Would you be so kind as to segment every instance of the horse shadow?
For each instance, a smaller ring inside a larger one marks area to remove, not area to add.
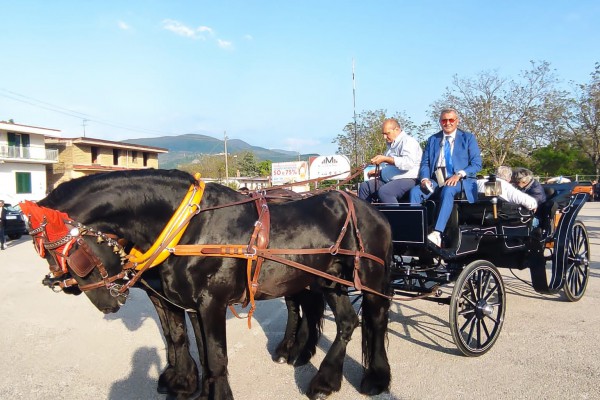
[[[135,331],[140,328],[147,319],[152,319],[156,324],[159,329],[161,329],[160,321],[157,314],[148,297],[144,291],[133,287],[129,292],[129,297],[125,306],[120,308],[118,312],[104,315],[104,320],[111,321],[120,320],[129,331]]]
[[[131,373],[126,377],[113,383],[107,399],[116,400],[136,398],[152,399],[153,398],[160,399],[164,398],[164,395],[158,395],[155,390],[156,384],[156,378],[150,376],[150,372],[154,369],[157,376],[162,370],[160,358],[157,349],[152,347],[141,347],[134,352],[131,364]]]
[[[257,308],[253,318],[261,327],[264,331],[267,342],[265,347],[269,355],[273,358],[278,345],[283,338],[287,317],[287,311],[283,299],[268,300],[278,307],[278,311],[275,314],[272,307],[263,307],[259,306],[264,302],[257,303]],[[286,366],[293,369],[294,379],[297,388],[301,394],[305,394],[313,377],[317,374],[319,368],[320,358],[316,354],[307,364],[300,366]],[[343,369],[343,376],[347,384],[351,385],[358,393],[363,373],[363,366],[360,358],[356,359],[347,352],[344,360]],[[335,320],[331,310],[327,307],[323,317],[324,326],[323,333],[320,338],[317,346],[325,355],[332,345],[335,337]],[[361,329],[359,325],[352,335],[353,341],[361,342]],[[389,398],[389,393],[385,393],[375,398]],[[360,304],[355,304],[355,309],[359,311]],[[333,330],[329,328],[333,325]]]

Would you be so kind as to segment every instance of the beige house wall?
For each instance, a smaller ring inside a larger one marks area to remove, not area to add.
[[[58,149],[58,163],[48,166],[47,171],[47,185],[50,191],[63,182],[90,174],[113,170],[130,169],[159,168],[158,153],[146,151],[117,148],[119,152],[118,160],[118,164],[114,164],[113,151],[116,149],[106,146],[95,146],[88,144],[75,144],[71,142],[60,142],[56,143],[48,143],[46,147]],[[97,150],[97,158],[95,163],[92,163],[92,149],[94,146]],[[144,166],[144,155],[146,155],[146,166]]]

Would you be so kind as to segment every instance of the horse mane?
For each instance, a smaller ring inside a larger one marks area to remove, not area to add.
[[[99,188],[105,187],[112,184],[116,180],[125,180],[133,185],[139,182],[147,183],[151,180],[165,181],[172,183],[180,182],[186,185],[190,185],[196,182],[195,178],[190,174],[186,172],[174,169],[169,170],[159,169],[144,169],[142,170],[127,170],[101,173],[85,176],[61,183],[58,187],[51,191],[41,203],[48,206],[55,205],[63,203],[65,199],[69,199],[74,193],[78,193],[84,189]]]

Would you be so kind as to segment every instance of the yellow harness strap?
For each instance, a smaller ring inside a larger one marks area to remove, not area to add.
[[[144,267],[144,263],[156,252],[158,248],[164,245],[164,241],[171,236],[174,231],[192,214],[197,213],[200,209],[200,204],[205,188],[205,183],[200,180],[200,174],[198,173],[194,176],[198,182],[197,184],[192,184],[183,200],[169,221],[152,246],[144,253],[135,248],[131,250],[128,257],[128,261],[136,265],[135,269],[139,271]],[[189,223],[189,220],[185,225],[169,242],[148,268],[151,268],[163,262],[171,254],[168,249],[176,246],[183,235]]]

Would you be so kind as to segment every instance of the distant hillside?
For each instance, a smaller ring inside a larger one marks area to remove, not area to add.
[[[161,168],[175,168],[179,165],[189,163],[203,154],[220,154],[224,153],[224,141],[213,137],[197,134],[185,134],[185,135],[150,138],[129,139],[122,141],[127,143],[151,146],[164,148],[170,151],[166,154],[159,154],[159,164]],[[251,145],[239,139],[232,139],[227,141],[227,150],[229,154],[235,154],[247,151],[254,153],[257,161],[270,160],[274,162],[281,162],[298,160],[298,153],[292,151],[269,149]],[[305,160],[310,156],[319,154],[300,154],[301,159]]]

